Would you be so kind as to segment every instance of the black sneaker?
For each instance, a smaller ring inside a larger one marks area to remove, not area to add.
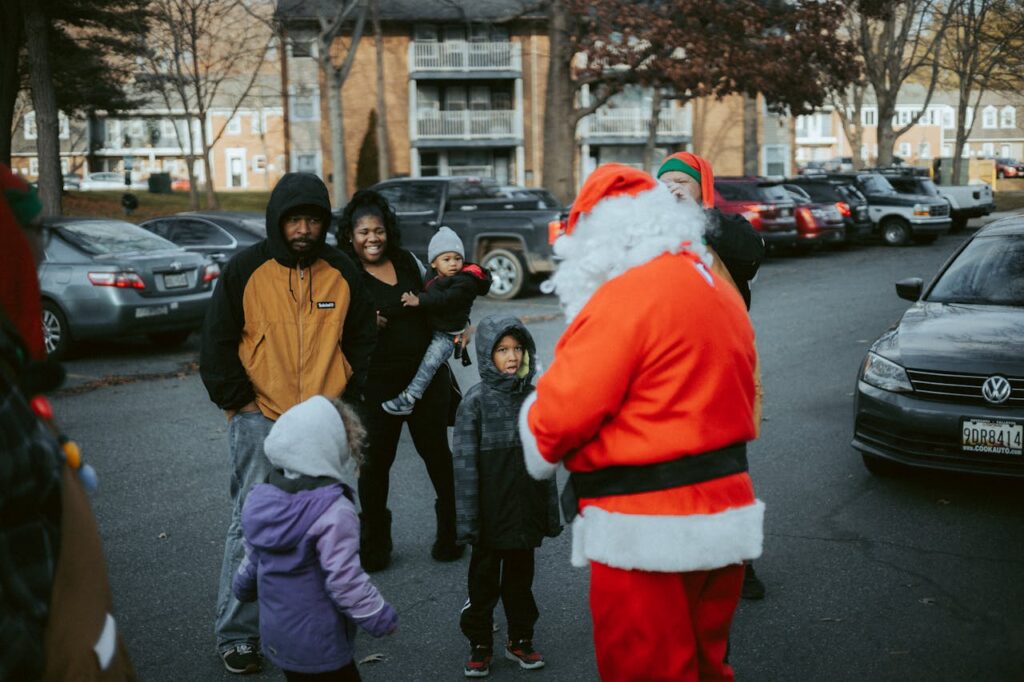
[[[240,643],[221,653],[222,659],[225,667],[228,672],[236,674],[246,674],[257,673],[262,670],[262,664],[260,656],[255,646],[248,643]]]
[[[534,649],[530,640],[520,640],[515,642],[509,642],[506,647],[505,652],[505,657],[510,660],[518,662],[521,668],[529,670],[534,670],[544,667],[545,663],[542,655]]]
[[[485,677],[489,675],[489,668],[493,655],[492,647],[482,646],[472,646],[471,654],[464,667],[464,673],[465,677]]]
[[[433,544],[431,550],[431,555],[434,560],[440,562],[449,562],[456,561],[464,555],[465,547],[462,545],[437,539]]]
[[[744,564],[745,571],[741,594],[742,598],[748,600],[759,600],[764,598],[766,590],[764,584],[760,581],[755,572],[752,562]]]

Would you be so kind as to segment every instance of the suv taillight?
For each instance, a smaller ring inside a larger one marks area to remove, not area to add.
[[[89,281],[95,286],[107,286],[119,288],[128,288],[141,290],[145,288],[145,284],[140,275],[131,271],[121,271],[119,272],[91,272],[87,274]]]
[[[549,245],[554,243],[560,236],[564,235],[567,229],[567,219],[552,220],[548,224],[548,241]]]
[[[835,204],[840,213],[844,217],[851,217],[852,213],[851,208],[848,203],[840,201]]]

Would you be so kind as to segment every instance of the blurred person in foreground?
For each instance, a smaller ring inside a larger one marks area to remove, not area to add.
[[[573,526],[572,564],[590,567],[590,602],[598,670],[604,680],[733,680],[733,671],[726,661],[728,635],[743,581],[743,562],[761,555],[764,506],[756,497],[747,469],[746,443],[755,437],[754,333],[738,290],[708,267],[712,259],[703,243],[705,215],[695,203],[679,203],[667,187],[647,174],[626,166],[606,163],[588,177],[570,211],[567,234],[555,241],[554,251],[562,260],[552,280],[569,324],[556,346],[554,360],[519,413],[526,468],[536,478],[550,477],[562,462],[571,473],[563,495],[563,510]]]
[[[63,382],[63,369],[46,361],[41,325],[41,301],[36,270],[49,234],[38,222],[42,207],[33,189],[0,163],[0,460],[0,642],[0,680],[21,682],[29,680],[124,681],[137,680],[112,612],[112,601],[98,529],[85,490],[95,485],[95,473],[82,463],[77,445],[63,437],[52,420],[52,409],[43,394],[55,389]]]

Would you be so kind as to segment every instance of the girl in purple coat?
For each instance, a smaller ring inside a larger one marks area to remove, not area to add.
[[[266,483],[252,487],[241,514],[247,553],[234,578],[233,589],[239,601],[259,600],[260,631],[263,654],[284,671],[287,680],[359,681],[360,677],[352,657],[356,625],[377,637],[395,632],[398,619],[394,608],[384,600],[362,568],[359,559],[359,522],[351,486],[365,431],[348,406],[317,395],[283,413],[265,439],[265,454],[274,468]]]

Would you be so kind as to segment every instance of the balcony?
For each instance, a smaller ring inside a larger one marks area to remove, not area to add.
[[[639,107],[624,108],[603,108],[584,119],[581,125],[583,137],[589,142],[598,144],[611,141],[641,141],[648,136],[651,110]],[[684,141],[690,138],[692,130],[688,109],[674,108],[660,111],[656,138],[665,140]]]
[[[480,42],[457,40],[441,42],[431,42],[415,41],[409,45],[409,70],[413,78],[457,76],[470,78],[475,77],[518,77],[522,70],[521,44],[511,42]]]
[[[514,140],[522,138],[521,123],[515,110],[461,110],[455,111],[433,110],[422,110],[417,113],[415,121],[416,129],[413,136],[413,140],[438,141]]]

